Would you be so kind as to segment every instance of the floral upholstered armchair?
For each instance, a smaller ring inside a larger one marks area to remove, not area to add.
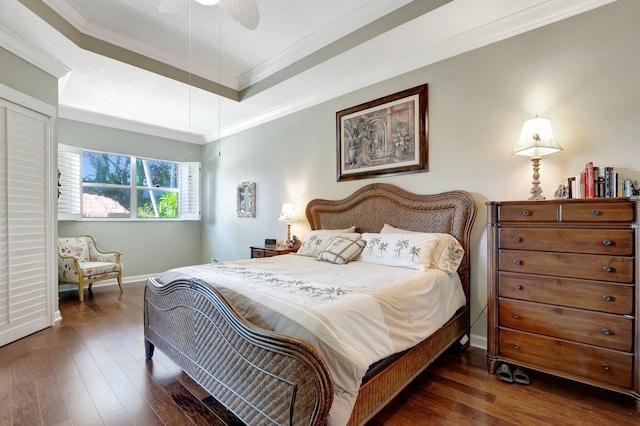
[[[117,279],[118,284],[122,292],[122,266],[120,262],[121,251],[103,252],[98,248],[94,238],[88,235],[72,237],[58,237],[58,284],[74,284],[78,286],[80,302],[84,301],[84,286],[88,283],[90,290],[94,282],[113,278]]]

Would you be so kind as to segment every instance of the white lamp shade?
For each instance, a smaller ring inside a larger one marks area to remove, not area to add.
[[[518,143],[514,148],[512,154],[532,157],[537,158],[563,150],[555,138],[554,138],[549,119],[536,117],[525,122]]]
[[[294,222],[298,220],[296,208],[294,204],[290,203],[283,203],[281,213],[278,220],[285,222]]]

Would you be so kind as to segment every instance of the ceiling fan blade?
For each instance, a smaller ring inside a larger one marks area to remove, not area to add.
[[[241,25],[250,30],[254,30],[258,25],[260,16],[258,8],[254,0],[219,0],[219,7],[229,16],[240,23]]]

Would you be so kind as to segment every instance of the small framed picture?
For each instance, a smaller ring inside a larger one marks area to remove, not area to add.
[[[256,186],[255,182],[243,182],[237,186],[237,217],[255,217],[256,213]]]

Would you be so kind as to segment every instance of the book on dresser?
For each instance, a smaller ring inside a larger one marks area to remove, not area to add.
[[[585,198],[595,198],[596,194],[595,191],[595,187],[594,177],[597,173],[594,169],[593,163],[589,161],[586,165],[584,170],[585,188],[584,194]]]
[[[593,162],[588,162],[580,172],[575,176],[569,177],[567,182],[569,193],[569,198],[603,198],[610,197],[627,196],[631,195],[631,190],[627,193],[620,189],[622,183],[618,176],[618,173],[614,167],[608,166],[604,167],[594,166]]]
[[[637,281],[637,260],[640,199],[636,197],[618,198],[564,199],[537,201],[487,201],[488,265],[488,336],[487,353],[488,369],[492,374],[502,362],[555,375],[631,396],[636,399],[636,408],[640,410],[640,373],[638,336],[640,332],[636,301],[640,300]]]

